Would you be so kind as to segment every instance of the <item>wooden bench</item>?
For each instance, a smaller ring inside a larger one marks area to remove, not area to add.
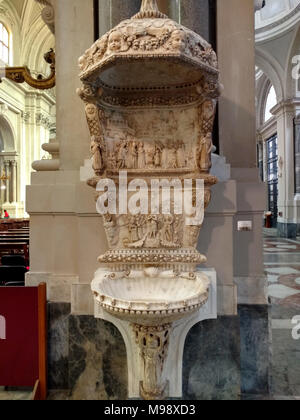
[[[27,241],[17,242],[13,241],[11,242],[5,241],[0,241],[0,254],[1,258],[3,254],[16,254],[16,251],[21,251],[25,258],[26,264],[29,265],[29,248],[28,243]]]
[[[0,222],[0,231],[5,231],[13,229],[16,229],[29,228],[29,219],[1,219]]]
[[[11,243],[26,242],[28,245],[30,239],[27,237],[15,237],[17,238],[9,237],[4,237],[6,238],[0,237],[0,243]]]

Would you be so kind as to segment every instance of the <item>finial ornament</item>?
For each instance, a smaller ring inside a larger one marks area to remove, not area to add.
[[[142,3],[141,8],[139,13],[134,16],[134,18],[138,19],[149,18],[167,18],[167,16],[160,12],[156,0],[142,0]]]
[[[159,11],[156,0],[142,0],[141,10],[142,12],[149,11]]]

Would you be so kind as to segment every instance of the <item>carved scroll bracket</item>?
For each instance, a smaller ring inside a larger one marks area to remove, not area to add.
[[[30,70],[26,67],[8,67],[0,69],[5,75],[4,77],[16,83],[20,83],[21,84],[25,82],[32,87],[36,89],[45,90],[50,89],[54,87],[56,83],[55,58],[55,53],[52,49],[44,55],[45,61],[50,65],[51,73],[49,77],[45,79],[40,75],[36,79],[32,77]]]
[[[45,6],[42,10],[41,14],[42,18],[53,34],[55,33],[55,12],[53,4],[53,0],[37,0],[35,1],[43,6]]]

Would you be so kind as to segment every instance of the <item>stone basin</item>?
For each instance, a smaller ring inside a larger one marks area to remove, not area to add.
[[[206,303],[208,299],[210,282],[207,276],[202,273],[175,273],[171,270],[162,272],[155,268],[151,268],[141,271],[133,271],[125,273],[115,273],[107,272],[102,269],[98,270],[92,283],[92,288],[97,302],[105,311],[118,318],[129,322],[133,324],[137,323],[140,325],[164,325],[179,320],[196,311]]]

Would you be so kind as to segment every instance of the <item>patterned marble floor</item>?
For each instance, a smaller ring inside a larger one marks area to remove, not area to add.
[[[265,272],[268,279],[268,293],[271,304],[272,346],[271,384],[272,386],[271,390],[274,399],[299,399],[300,393],[300,340],[295,340],[292,335],[292,330],[295,325],[292,321],[295,317],[299,316],[300,321],[300,240],[291,240],[274,237],[274,231],[265,231],[264,250]]]
[[[271,358],[271,396],[250,396],[243,398],[255,400],[259,399],[282,400],[300,400],[300,340],[295,340],[292,336],[292,330],[294,326],[291,320],[296,316],[300,316],[300,237],[296,240],[292,240],[277,238],[274,230],[265,230],[264,241],[264,252],[265,270],[268,280],[268,290],[271,306],[272,345]],[[32,397],[30,391],[8,391],[0,387],[0,400],[28,400]],[[58,395],[50,395],[50,400],[60,399]]]
[[[271,395],[244,395],[242,400],[300,400],[300,340],[294,340],[292,337],[292,320],[294,316],[300,315],[300,239],[295,241],[277,238],[274,230],[266,230],[264,237],[264,252],[265,270],[268,280],[268,289],[271,305],[272,344],[271,351]],[[49,397],[50,400],[55,400],[68,399],[68,397],[60,392],[52,392]]]
[[[277,304],[286,307],[298,310],[300,316],[300,241],[270,237],[266,236],[264,241],[265,271],[268,278],[268,292],[273,304]],[[294,258],[290,259],[292,255]]]

